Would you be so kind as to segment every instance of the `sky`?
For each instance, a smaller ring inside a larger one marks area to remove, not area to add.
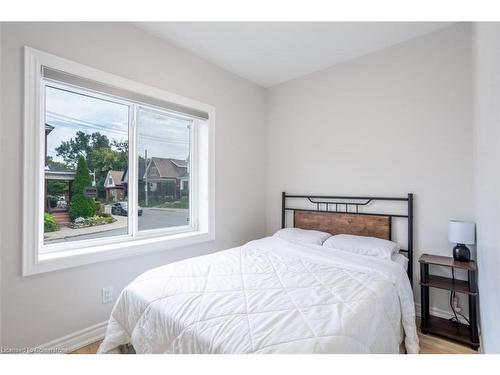
[[[47,136],[47,153],[57,161],[63,161],[57,154],[55,150],[61,143],[75,137],[77,131],[83,131],[89,134],[99,132],[112,140],[123,142],[128,139],[128,107],[124,105],[78,94],[54,88],[46,87],[46,123],[54,126],[54,130]],[[177,118],[162,113],[141,109],[138,113],[138,153],[143,156],[147,148],[148,158],[155,157],[186,159],[189,153],[189,131],[188,126],[191,121]]]

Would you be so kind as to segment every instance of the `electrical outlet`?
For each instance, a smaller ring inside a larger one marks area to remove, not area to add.
[[[112,302],[113,300],[113,288],[112,286],[102,287],[102,304],[108,304]]]

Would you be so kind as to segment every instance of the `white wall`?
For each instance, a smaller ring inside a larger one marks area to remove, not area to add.
[[[500,237],[499,233],[500,223],[500,115],[500,23],[477,23],[474,27],[474,46],[475,104],[475,185],[477,233],[478,241],[477,251],[479,271],[480,311],[483,350],[488,353],[500,353],[500,278],[499,274],[500,264]]]
[[[271,233],[280,226],[280,192],[303,193],[378,195],[405,195],[409,192],[415,193],[415,259],[425,252],[450,256],[452,246],[447,240],[448,219],[474,219],[473,186],[471,39],[470,24],[460,24],[271,88],[268,94],[268,115],[267,232]],[[432,292],[430,305],[447,311],[448,297],[446,293]],[[418,266],[416,262],[414,290],[419,301]]]
[[[1,317],[3,346],[20,347],[38,345],[106,320],[112,305],[100,305],[100,290],[104,286],[113,284],[116,294],[137,275],[150,268],[183,258],[237,245],[262,236],[265,230],[265,187],[260,183],[264,178],[265,155],[261,151],[265,121],[265,94],[264,90],[144,32],[132,25],[118,23],[3,23],[1,41],[2,68],[1,74],[4,79],[1,88],[2,105],[0,157],[2,174],[1,219],[3,223],[1,243]],[[22,131],[23,70],[22,48],[26,45],[112,73],[214,105],[216,110],[216,241],[213,243],[75,268],[28,277],[21,277]]]
[[[2,245],[3,241],[2,240],[3,236],[2,229],[2,216],[0,213],[0,347],[3,347],[2,340],[2,290],[1,286],[2,276],[2,259],[1,255],[3,252]],[[2,80],[2,23],[0,23],[0,146],[3,142],[2,121],[1,115],[2,111],[2,91],[1,89],[3,81]],[[2,162],[2,154],[0,151],[0,177],[3,171]],[[2,196],[2,191],[3,179],[0,179],[0,197]],[[3,211],[2,203],[0,199],[0,212]]]
[[[2,193],[0,197],[0,315],[0,339],[4,346],[33,346],[106,320],[112,306],[100,304],[100,288],[112,284],[117,292],[145,269],[182,258],[236,245],[272,232],[280,226],[280,192],[397,195],[415,192],[416,251],[450,255],[452,246],[447,242],[447,221],[451,218],[476,219],[478,223],[478,255],[483,347],[489,352],[500,352],[499,309],[499,268],[498,233],[500,135],[498,131],[500,90],[499,25],[481,24],[474,32],[475,84],[473,88],[471,29],[467,24],[458,25],[272,88],[267,92],[192,55],[127,24],[100,24],[0,23],[0,76],[3,80],[0,92],[0,171]],[[217,238],[216,243],[92,265],[25,278],[21,276],[22,118],[22,45],[27,45],[116,74],[212,104],[217,107],[216,154],[216,224]],[[434,294],[430,304],[447,311],[447,294]],[[473,91],[476,95],[476,113],[473,117]]]

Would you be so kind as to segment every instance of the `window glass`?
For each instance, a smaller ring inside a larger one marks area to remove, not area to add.
[[[128,234],[127,199],[127,188],[123,178],[127,170],[128,162],[128,135],[129,107],[83,91],[78,92],[45,85],[45,113],[43,126],[45,135],[44,192],[44,244],[84,240]]]
[[[144,108],[140,108],[137,113],[138,177],[138,197],[139,207],[138,227],[140,231],[189,225],[190,215],[190,143],[192,121],[166,113]]]

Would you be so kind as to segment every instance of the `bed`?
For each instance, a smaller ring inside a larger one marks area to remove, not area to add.
[[[287,227],[287,211],[293,215],[292,227],[338,234],[343,233],[391,240],[394,220],[403,219],[408,222],[407,270],[397,261],[377,258],[326,248],[322,245],[289,241],[273,236],[253,241],[239,247],[158,267],[141,275],[122,291],[112,311],[104,340],[99,349],[99,353],[123,352],[132,349],[138,353],[399,353],[402,342],[407,353],[419,353],[412,288],[413,234],[413,198],[411,194],[403,198],[371,197],[352,197],[288,195],[282,194],[282,228]],[[404,214],[383,214],[361,211],[376,200],[404,203],[406,210]],[[314,208],[290,207],[287,202],[304,199]]]

